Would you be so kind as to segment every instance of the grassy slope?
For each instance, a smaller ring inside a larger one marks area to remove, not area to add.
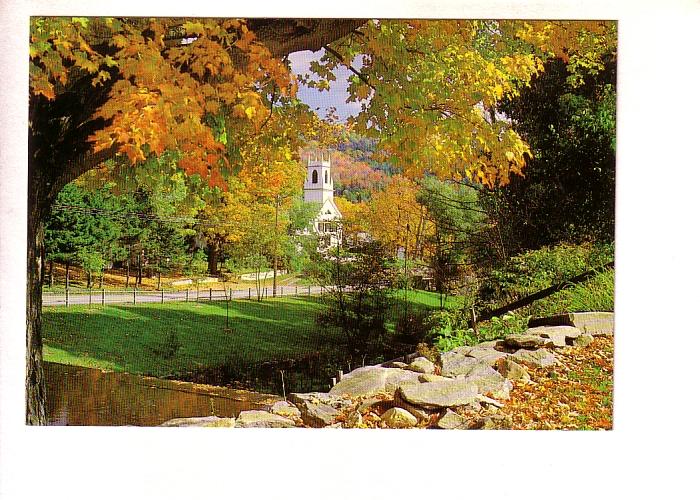
[[[98,306],[48,307],[43,310],[44,356],[47,361],[159,376],[173,375],[201,367],[218,365],[229,359],[237,359],[247,362],[257,362],[294,357],[330,348],[341,340],[340,331],[332,329],[319,329],[315,323],[315,315],[324,307],[319,298],[280,298],[261,302],[240,300],[231,302],[229,312],[229,330],[226,330],[226,303],[180,303]],[[413,309],[438,307],[439,301],[437,295],[426,292],[409,292],[409,300]],[[167,354],[176,343],[180,345],[172,357]]]

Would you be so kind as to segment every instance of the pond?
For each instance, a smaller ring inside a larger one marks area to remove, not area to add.
[[[123,373],[106,372],[95,369],[45,362],[44,367],[47,384],[47,410],[49,425],[94,426],[156,426],[172,418],[206,416],[213,415],[223,417],[237,416],[241,411],[261,408],[280,399],[276,396],[207,385],[144,377]]]

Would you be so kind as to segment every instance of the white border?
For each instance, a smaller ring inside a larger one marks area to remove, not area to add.
[[[685,498],[698,487],[691,483],[697,460],[680,453],[686,443],[696,443],[695,384],[690,357],[698,348],[697,290],[698,172],[698,61],[700,10],[694,1],[587,2],[585,11],[578,0],[540,1],[354,2],[341,10],[329,10],[327,2],[270,2],[222,7],[216,2],[101,2],[63,1],[2,4],[2,89],[0,159],[0,385],[0,498],[122,498],[205,498],[212,494],[260,498],[434,498],[448,492],[462,497],[484,495],[493,498],[627,498],[644,497]],[[615,430],[611,432],[517,432],[357,431],[94,428],[30,428],[24,426],[24,323],[27,63],[28,15],[49,13],[94,15],[133,14],[273,16],[609,18],[620,20],[618,146]]]

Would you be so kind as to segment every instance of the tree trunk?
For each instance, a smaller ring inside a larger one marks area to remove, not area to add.
[[[129,250],[127,258],[126,278],[126,288],[128,289],[130,277],[130,272],[131,252],[131,246],[129,246]]]
[[[68,289],[69,287],[70,264],[69,261],[66,261],[65,266],[65,288]],[[43,237],[42,240],[43,242]]]
[[[218,264],[219,258],[219,246],[217,242],[213,242],[208,244],[208,254],[207,258],[208,262],[208,269],[209,275],[213,276],[217,275]]]
[[[52,287],[54,286],[54,262],[53,259],[50,263],[49,268],[49,286]]]
[[[26,425],[43,425],[47,424],[46,407],[46,387],[42,363],[41,317],[42,299],[42,290],[41,277],[43,246],[42,202],[45,198],[41,195],[37,176],[30,176],[28,199],[27,250],[27,278],[26,297],[27,305],[26,328],[26,366],[25,381]]]

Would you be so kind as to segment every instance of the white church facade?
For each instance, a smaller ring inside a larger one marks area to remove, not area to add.
[[[313,229],[320,238],[320,249],[336,247],[342,242],[342,226],[340,222],[343,216],[333,200],[333,180],[331,172],[331,152],[321,152],[310,153],[307,159],[307,174],[304,186],[304,201],[308,202],[319,203],[321,207],[319,212],[313,223]]]

